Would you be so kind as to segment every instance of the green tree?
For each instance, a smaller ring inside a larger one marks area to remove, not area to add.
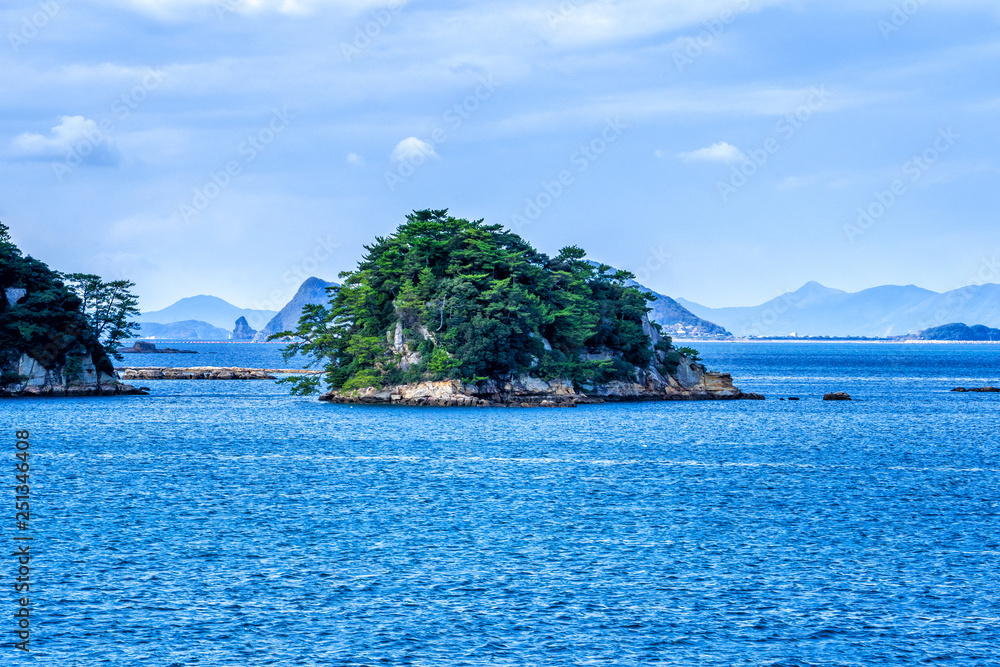
[[[374,239],[355,271],[342,273],[343,285],[332,291],[329,305],[306,307],[295,331],[278,333],[273,337],[294,336],[298,340],[284,350],[287,359],[302,354],[325,369],[325,380],[329,387],[350,389],[427,379],[508,380],[525,373],[544,378],[565,377],[582,383],[635,377],[637,367],[647,368],[655,352],[644,329],[650,296],[626,285],[633,275],[585,260],[587,253],[575,246],[564,248],[553,258],[536,251],[524,239],[500,226],[448,216],[446,209],[414,211],[392,235]],[[404,352],[398,348],[397,328],[410,355],[418,350],[420,359],[404,371],[400,362]],[[316,392],[320,383],[306,378],[291,380],[295,393]],[[587,352],[609,353],[612,360],[584,361]]]
[[[91,274],[73,273],[65,276],[69,286],[81,300],[80,310],[86,317],[92,328],[107,351],[118,360],[123,360],[122,355],[116,351],[120,342],[134,336],[141,329],[140,324],[132,319],[140,314],[137,297],[131,291],[136,285],[130,280],[117,280],[106,282],[99,276]]]
[[[67,368],[67,361],[89,355],[97,370],[113,375],[113,366],[93,329],[80,309],[82,301],[63,281],[63,276],[38,260],[25,255],[11,242],[8,228],[0,223],[0,287],[25,290],[25,295],[13,303],[8,300],[5,289],[0,289],[0,368],[9,371],[22,354],[28,354],[47,369]]]
[[[699,351],[693,348],[684,346],[684,347],[677,348],[677,352],[682,355],[688,358],[694,362],[701,362],[702,360],[699,355],[700,355]]]

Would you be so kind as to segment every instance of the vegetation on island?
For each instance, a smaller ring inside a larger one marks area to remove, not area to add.
[[[1000,329],[992,328],[982,325],[969,326],[963,323],[953,323],[924,330],[912,337],[921,340],[940,341],[1000,342]]]
[[[663,374],[675,371],[682,355],[665,336],[654,347],[644,328],[649,301],[655,298],[627,285],[633,274],[585,260],[585,252],[575,245],[564,248],[553,258],[537,251],[526,240],[499,225],[451,217],[445,209],[413,212],[396,232],[369,245],[355,272],[342,272],[343,285],[327,289],[333,298],[327,305],[306,305],[296,330],[277,333],[270,340],[292,335],[296,341],[284,349],[285,360],[301,354],[326,370],[322,377],[330,388],[347,390],[446,379],[474,382],[489,379],[503,381],[525,374],[544,379],[565,378],[581,386],[635,378],[637,369],[655,364]],[[294,394],[312,393],[320,388],[321,377],[289,378]]]
[[[0,384],[7,386],[23,381],[17,370],[17,363],[22,354],[28,354],[47,369],[65,369],[70,376],[78,372],[84,358],[89,357],[97,370],[113,376],[114,370],[108,354],[121,339],[137,328],[128,319],[137,313],[135,297],[131,292],[134,283],[123,280],[106,283],[96,276],[77,274],[64,275],[49,268],[45,263],[23,254],[11,240],[8,228],[0,222],[0,374]],[[8,298],[8,289],[20,296],[13,302]]]

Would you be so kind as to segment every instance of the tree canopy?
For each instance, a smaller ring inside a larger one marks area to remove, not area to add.
[[[96,333],[81,310],[82,301],[64,281],[63,276],[40,261],[22,253],[11,241],[7,227],[0,223],[0,289],[0,335],[0,369],[12,368],[21,354],[27,353],[48,369],[65,366],[70,355],[89,354],[97,369],[110,374],[114,374],[114,369]],[[6,290],[10,288],[26,290],[26,294],[14,303],[8,301]],[[8,369],[4,376],[13,373]]]
[[[117,351],[118,344],[131,337],[140,330],[141,326],[138,322],[130,319],[139,315],[138,300],[131,290],[136,285],[131,281],[122,279],[105,282],[100,276],[92,274],[72,273],[65,276],[68,285],[81,299],[80,309],[87,319],[98,338],[109,354],[120,360],[124,358]]]
[[[585,260],[586,253],[575,245],[564,248],[553,258],[537,251],[527,241],[499,225],[451,217],[445,209],[413,212],[396,232],[365,247],[366,252],[355,271],[342,273],[343,286],[332,289],[329,304],[306,306],[296,331],[279,333],[271,337],[294,336],[298,339],[284,350],[287,359],[299,353],[324,366],[327,385],[338,390],[429,380],[506,380],[525,373],[544,379],[565,378],[581,384],[633,378],[637,367],[647,367],[655,352],[643,326],[651,296],[625,285],[634,275]],[[310,393],[320,387],[317,378],[294,379],[296,393]]]

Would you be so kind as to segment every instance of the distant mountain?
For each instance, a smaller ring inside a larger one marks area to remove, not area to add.
[[[699,317],[670,297],[656,292],[633,280],[629,281],[629,285],[637,288],[643,292],[648,292],[656,296],[656,301],[649,304],[652,309],[649,315],[650,320],[661,325],[665,333],[675,337],[680,336],[703,337],[732,337],[731,333],[724,328],[712,322]]]
[[[651,309],[649,316],[650,321],[658,323],[663,328],[664,332],[674,337],[688,336],[693,337],[732,337],[731,333],[714,323],[700,318],[670,297],[657,292],[634,280],[629,280],[627,285],[649,293],[656,297],[656,301],[648,304]],[[592,260],[587,260],[592,266],[600,266],[602,263]]]
[[[738,336],[846,336],[887,337],[906,335],[952,322],[971,321],[990,326],[1000,326],[1000,285],[992,284],[966,287],[941,294],[914,286],[881,286],[855,293],[848,293],[811,282],[794,292],[790,292],[758,306],[748,307],[710,308],[682,299],[678,302],[699,317],[716,322]]]
[[[963,323],[952,323],[920,332],[912,337],[919,340],[942,341],[981,341],[1000,342],[1000,329],[987,327],[982,325],[967,326]]]
[[[143,322],[137,337],[148,339],[171,340],[229,340],[230,332],[202,321],[190,320],[177,322],[167,323]]]
[[[256,342],[266,341],[269,336],[284,331],[290,331],[296,329],[303,307],[307,305],[329,303],[330,296],[325,289],[330,286],[340,286],[336,283],[325,281],[315,277],[311,277],[304,281],[294,296],[252,339]]]
[[[140,322],[162,323],[166,324],[192,320],[207,322],[213,326],[225,329],[227,333],[232,330],[237,319],[245,317],[251,327],[259,329],[275,315],[276,311],[264,310],[242,309],[220,298],[206,295],[200,295],[181,299],[172,305],[161,310],[143,313],[136,319]]]

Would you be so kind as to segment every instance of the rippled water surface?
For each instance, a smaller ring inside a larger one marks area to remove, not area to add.
[[[749,665],[996,664],[1000,642],[1000,394],[953,394],[952,386],[1000,385],[1000,345],[744,344],[698,343],[710,368],[731,371],[742,389],[768,394],[768,401],[587,406],[562,410],[349,407],[292,397],[272,382],[158,381],[149,397],[4,401],[0,413],[8,429],[5,474],[13,475],[13,428],[31,428],[34,543],[32,660],[13,654],[11,613],[3,611],[4,665]],[[13,559],[4,559],[2,604],[12,613]],[[824,404],[823,392],[848,390],[858,401]],[[4,523],[5,544],[12,545],[11,509]],[[243,346],[216,349],[237,360]]]

